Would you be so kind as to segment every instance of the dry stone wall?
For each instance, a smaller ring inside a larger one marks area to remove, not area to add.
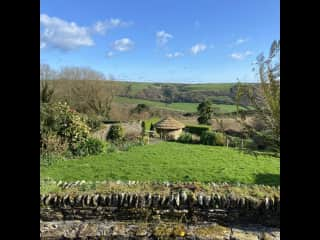
[[[99,219],[122,220],[139,220],[143,219],[147,221],[157,219],[167,220],[172,219],[184,219],[188,222],[194,222],[203,221],[227,223],[257,223],[269,226],[280,227],[280,199],[276,198],[266,198],[262,201],[258,201],[250,198],[238,198],[230,196],[221,196],[217,194],[207,195],[200,195],[188,194],[185,192],[180,192],[169,195],[152,194],[138,195],[140,194],[116,193],[106,195],[100,194],[69,196],[71,195],[58,195],[54,194],[40,195],[40,216],[43,221],[66,220],[80,220]]]
[[[242,225],[224,226],[213,223],[195,224],[167,223],[162,223],[158,224],[141,222],[129,222],[101,221],[88,221],[84,222],[80,221],[59,221],[57,222],[40,222],[40,238],[48,240],[67,239],[95,239],[99,240],[106,239],[129,239],[133,240],[160,239],[211,240],[280,240],[280,229],[276,228],[269,228],[257,225],[251,226],[240,226]]]

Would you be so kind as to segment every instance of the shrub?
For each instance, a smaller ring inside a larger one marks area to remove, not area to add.
[[[200,137],[200,143],[206,145],[214,145],[216,144],[215,139],[215,135],[214,133],[209,131],[205,131],[204,133],[203,131]]]
[[[186,133],[182,133],[178,139],[178,142],[185,143],[192,143],[192,134],[187,132]]]
[[[73,153],[75,151],[75,147],[86,140],[88,137],[90,128],[86,124],[83,118],[80,114],[70,108],[66,103],[59,103],[47,104],[41,104],[40,121],[40,136],[41,138],[50,132],[55,134],[61,138],[64,143],[65,141],[68,145],[68,149]]]
[[[102,124],[101,118],[100,120],[97,116],[89,116],[87,120],[86,119],[86,124],[90,127],[91,131],[96,131],[100,129]]]
[[[122,140],[124,136],[124,132],[122,126],[119,124],[115,124],[111,126],[109,131],[107,135],[107,140],[116,141]]]
[[[88,137],[84,142],[79,143],[75,149],[74,154],[74,155],[81,156],[92,155],[96,155],[102,153],[104,150],[106,145],[105,142],[102,141],[98,139],[92,137]]]
[[[185,129],[187,132],[198,135],[199,137],[203,132],[208,131],[210,130],[210,126],[194,125],[187,125]]]
[[[68,144],[60,137],[56,134],[52,132],[47,132],[49,133],[43,133],[41,137],[40,138],[40,154],[51,153],[62,155],[66,153],[68,150]]]
[[[145,104],[138,104],[135,108],[131,110],[131,114],[136,113],[141,114],[139,113],[145,112],[150,110],[148,106]]]
[[[145,135],[147,130],[146,129],[146,125],[145,121],[142,121],[141,125],[142,131],[142,133],[141,133],[143,137]]]
[[[223,133],[218,132],[214,133],[215,135],[215,145],[220,146],[224,146],[226,142],[226,137]]]

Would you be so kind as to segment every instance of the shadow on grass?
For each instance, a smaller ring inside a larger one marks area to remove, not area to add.
[[[261,184],[273,186],[279,186],[280,184],[280,175],[278,174],[257,174],[255,177],[255,183],[257,184]]]

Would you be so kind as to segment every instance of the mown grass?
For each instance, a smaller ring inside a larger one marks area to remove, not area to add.
[[[164,102],[146,100],[142,99],[135,98],[119,97],[115,97],[115,102],[119,103],[136,104],[145,104],[151,107],[154,107],[163,109],[179,111],[186,112],[195,112],[197,111],[197,107],[200,103],[191,103],[177,102],[169,104],[163,103]],[[218,108],[221,113],[228,113],[234,112],[238,111],[236,105],[222,104],[213,104],[213,108],[214,107]]]
[[[176,142],[163,142],[157,144],[133,147],[127,151],[121,152],[104,153],[100,155],[55,162],[49,166],[40,166],[41,179],[50,178],[56,180],[68,181],[85,180],[95,181],[112,180],[165,181],[184,181],[246,183],[251,184],[257,183],[271,185],[279,185],[279,175],[280,163],[279,158],[275,158],[270,156],[256,156],[241,152],[235,149],[223,147],[174,143]]]

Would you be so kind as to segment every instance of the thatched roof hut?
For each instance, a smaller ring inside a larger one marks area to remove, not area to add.
[[[165,118],[155,124],[156,131],[160,134],[160,137],[165,139],[168,140],[174,140],[178,139],[178,138],[182,132],[182,130],[185,126],[184,124],[178,121],[171,117],[166,117],[168,118]]]

